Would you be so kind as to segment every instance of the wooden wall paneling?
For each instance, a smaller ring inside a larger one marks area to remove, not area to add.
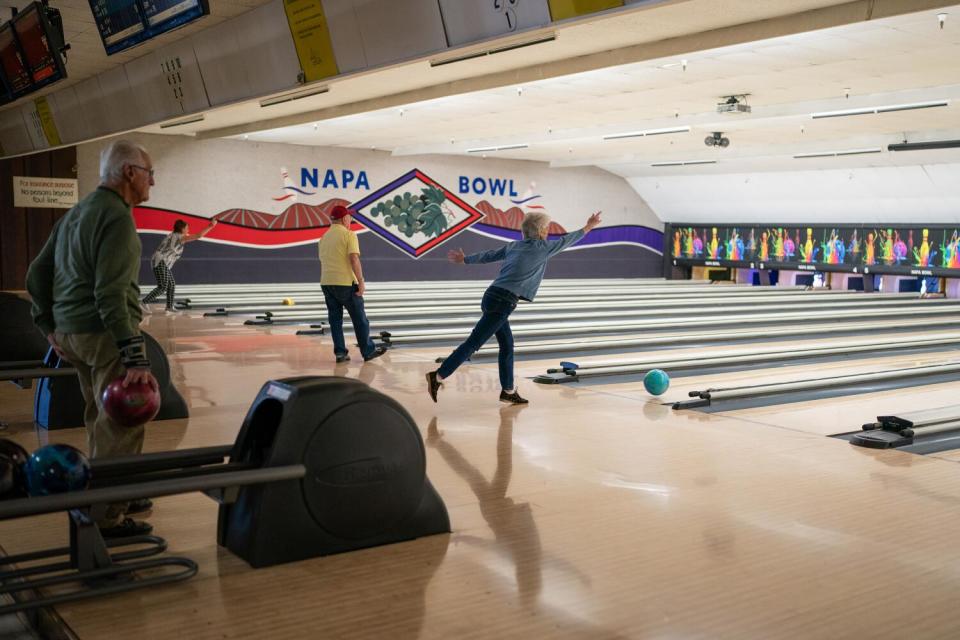
[[[102,98],[101,107],[104,111],[107,124],[107,133],[117,133],[129,130],[147,123],[142,114],[128,107],[133,103],[133,96],[127,76],[125,67],[119,66],[97,76],[101,91]]]
[[[49,208],[31,208],[24,208],[26,226],[27,266],[38,255],[50,234],[53,223],[53,210]],[[25,175],[29,177],[51,177],[51,155],[48,151],[43,153],[34,154],[24,157]]]
[[[346,73],[363,69],[368,66],[357,14],[352,0],[323,0],[324,13],[328,24],[336,62],[341,73]]]
[[[269,3],[247,12],[231,21],[235,26],[237,40],[241,44],[242,63],[246,71],[250,89],[255,97],[298,87],[298,76],[300,72],[300,65],[281,0],[275,0]]]
[[[76,105],[84,115],[85,132],[87,136],[91,138],[103,135],[111,131],[111,124],[108,120],[103,102],[103,95],[98,77],[94,76],[73,86],[77,100]],[[129,105],[133,101],[126,103]]]
[[[409,59],[432,52],[446,50],[447,42],[439,6],[436,0],[407,0],[399,10],[393,0],[352,0],[364,49],[366,61],[369,66],[379,66]]]
[[[174,42],[156,51],[157,58],[162,71],[161,77],[167,88],[168,98],[176,115],[180,115],[198,112],[210,107],[193,43],[193,38]]]
[[[86,119],[86,114],[80,105],[75,86],[70,86],[55,93],[50,96],[57,126],[62,142],[80,142],[93,137]]]
[[[51,177],[64,178],[77,179],[77,148],[74,146],[54,150],[50,152],[51,156]],[[52,218],[54,223],[65,215],[68,209],[52,209]],[[78,194],[81,197],[85,194]]]
[[[7,171],[0,178],[3,185],[11,185],[9,189],[0,190],[0,193],[9,192],[9,206],[3,208],[1,222],[4,229],[2,240],[3,244],[0,248],[0,270],[2,277],[4,289],[23,289],[25,285],[25,279],[28,262],[26,216],[25,209],[13,207],[12,194],[12,177],[25,175],[25,160],[22,156],[8,160],[4,164]]]
[[[173,102],[172,93],[161,69],[161,65],[156,50],[129,62],[124,65],[129,85],[131,89],[132,106],[140,115],[144,122],[155,123],[181,113],[179,109]]]
[[[497,36],[547,25],[552,21],[546,0],[534,0],[526,2],[509,2],[465,3],[458,0],[439,0],[445,30],[450,46],[457,46]]]
[[[237,35],[237,27],[232,20],[197,33],[191,38],[209,102],[213,106],[224,104],[247,98],[253,95],[243,62],[243,57]]]
[[[12,185],[12,160],[6,159],[0,159],[0,290],[4,290],[11,287],[5,285],[4,281],[3,256],[6,254],[4,237],[8,211],[12,210],[13,204],[13,197],[12,188],[7,188],[8,185]]]
[[[3,154],[9,156],[16,154],[27,153],[34,150],[33,143],[27,129],[22,110],[18,108],[11,108],[0,112],[0,140],[2,140]]]

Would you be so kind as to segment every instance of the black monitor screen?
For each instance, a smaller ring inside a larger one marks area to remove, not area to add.
[[[106,52],[109,55],[131,48],[149,39],[188,23],[210,12],[207,0],[89,0]]]
[[[141,9],[137,0],[90,0],[90,5],[107,54],[112,54],[138,44],[148,37],[146,33],[146,27],[142,18]]]
[[[30,73],[26,65],[15,36],[12,24],[8,22],[0,26],[0,65],[7,84],[14,98],[21,96],[29,92],[33,85]]]
[[[155,34],[175,28],[207,13],[199,0],[142,0],[145,16],[150,29]]]
[[[12,23],[25,58],[26,65],[33,79],[33,90],[66,77],[58,52],[52,49],[49,33],[49,24],[41,16],[39,4],[34,3],[18,14]]]

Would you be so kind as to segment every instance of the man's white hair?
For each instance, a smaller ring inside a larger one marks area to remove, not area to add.
[[[143,146],[130,141],[121,139],[113,142],[101,151],[99,172],[101,181],[107,182],[120,180],[123,175],[123,169],[125,165],[133,165],[142,166],[145,162],[148,153]]]
[[[528,212],[525,216],[521,224],[521,228],[524,239],[540,239],[543,230],[548,228],[551,220],[547,214],[542,212]]]

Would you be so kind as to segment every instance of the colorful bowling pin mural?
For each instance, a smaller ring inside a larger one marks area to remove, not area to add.
[[[708,255],[710,259],[716,260],[720,259],[720,243],[717,234],[717,228],[713,226],[711,239],[709,243],[709,251]]]
[[[801,248],[801,262],[808,263],[814,263],[818,250],[814,245],[812,234],[812,228],[806,228],[806,239]]]

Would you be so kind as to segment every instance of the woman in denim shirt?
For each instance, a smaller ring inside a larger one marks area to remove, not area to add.
[[[448,252],[448,260],[458,264],[476,264],[503,261],[500,273],[484,294],[481,304],[483,314],[468,338],[444,360],[439,369],[426,374],[430,396],[436,403],[437,393],[443,380],[449,376],[494,334],[499,344],[498,364],[501,387],[500,401],[513,404],[527,404],[527,400],[521,397],[513,383],[513,338],[508,319],[520,300],[533,301],[544,275],[546,263],[549,258],[575,243],[600,223],[600,211],[591,215],[583,228],[567,234],[556,240],[548,240],[549,216],[539,212],[526,214],[521,226],[524,239],[509,243],[500,248],[467,256],[460,249]]]

